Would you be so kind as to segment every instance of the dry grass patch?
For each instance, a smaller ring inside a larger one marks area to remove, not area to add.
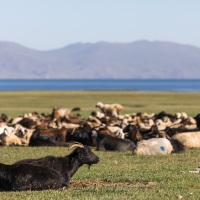
[[[70,184],[70,189],[79,189],[100,187],[120,187],[118,188],[125,187],[151,187],[157,185],[157,182],[139,182],[135,183],[129,182],[113,182],[97,181],[91,181],[87,180],[89,181],[72,181]]]

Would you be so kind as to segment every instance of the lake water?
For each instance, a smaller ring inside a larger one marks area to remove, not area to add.
[[[186,92],[200,92],[200,80],[160,80],[126,80],[128,79],[122,80],[111,79],[101,80],[96,79],[88,80],[79,80],[81,79],[75,80],[55,79],[51,79],[17,80],[7,80],[2,79],[4,80],[0,80],[0,91],[35,91],[33,90],[42,91],[49,90],[70,91],[88,91],[92,90],[101,91],[117,90],[130,91],[163,91]]]

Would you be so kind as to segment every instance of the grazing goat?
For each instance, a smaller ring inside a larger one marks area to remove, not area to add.
[[[45,167],[51,170],[55,170],[57,172],[64,178],[64,182],[66,186],[68,186],[71,178],[75,173],[78,169],[80,167],[84,164],[90,165],[95,164],[99,162],[99,157],[94,154],[90,149],[89,147],[81,144],[74,144],[69,148],[76,147],[77,147],[72,153],[66,156],[62,157],[48,156],[36,159],[27,159],[16,162],[15,164],[32,164],[30,165]]]
[[[56,120],[61,119],[69,119],[69,116],[71,112],[76,111],[80,111],[80,108],[72,108],[74,109],[66,108],[58,108],[54,107],[52,111],[52,115],[53,119],[58,119]]]
[[[0,191],[15,191],[34,190],[55,189],[61,188],[65,186],[67,186],[65,179],[61,176],[61,174],[56,171],[46,167],[36,166],[28,164],[18,164],[8,165],[0,163]]]
[[[113,103],[115,104],[103,104],[102,102],[98,102],[96,105],[96,107],[97,107],[106,115],[114,117],[118,117],[121,113],[124,108],[121,104]]]

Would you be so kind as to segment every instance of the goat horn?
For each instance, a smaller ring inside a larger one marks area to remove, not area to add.
[[[67,149],[70,149],[74,147],[77,147],[84,148],[84,145],[78,142],[73,142],[71,145],[69,142],[69,148]]]
[[[76,129],[77,128],[74,128],[71,133],[71,135],[73,135]]]

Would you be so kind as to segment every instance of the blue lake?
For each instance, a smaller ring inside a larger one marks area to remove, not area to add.
[[[89,90],[102,91],[120,90],[127,91],[163,91],[186,92],[200,92],[200,80],[187,80],[189,79],[183,80],[162,80],[164,79],[158,80],[159,79],[153,80],[131,80],[123,79],[125,80],[119,79],[120,80],[112,79],[101,80],[97,79],[88,79],[84,80],[76,79],[78,80],[72,79],[50,79],[18,80],[20,79],[14,80],[2,79],[0,82],[0,91],[35,91],[33,90],[42,91],[49,90],[56,91],[91,91]]]

